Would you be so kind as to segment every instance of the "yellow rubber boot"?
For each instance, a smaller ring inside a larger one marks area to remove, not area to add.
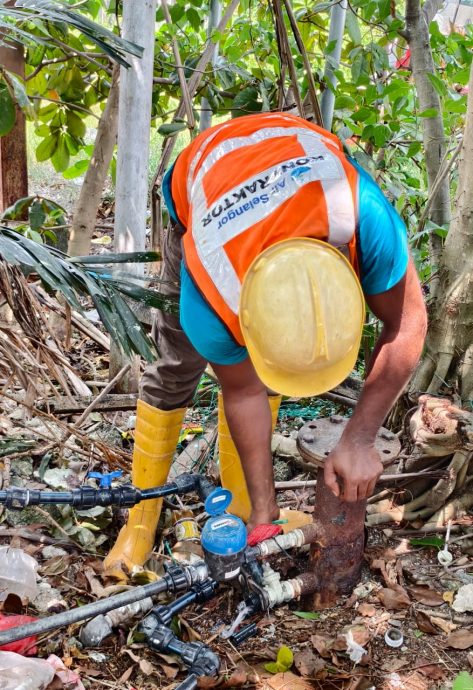
[[[162,411],[138,399],[134,449],[132,465],[132,484],[141,489],[145,489],[165,484],[176,448],[186,408],[169,411]],[[104,562],[105,574],[123,578],[123,567],[130,572],[134,566],[142,566],[153,549],[156,530],[162,508],[162,499],[152,499],[141,502],[130,509],[126,525],[121,529],[116,542]]]
[[[232,492],[233,498],[228,511],[247,522],[251,512],[251,504],[241,462],[236,448],[231,437],[225,416],[223,405],[223,398],[220,392],[218,398],[218,435],[220,475],[222,486]],[[275,428],[282,396],[268,396],[271,411],[272,421],[272,433]]]
[[[247,523],[251,512],[251,505],[243,470],[239,456],[230,434],[224,412],[222,396],[219,392],[218,401],[218,434],[220,475],[222,486],[232,491],[233,499],[228,509],[229,512],[238,516]],[[279,519],[288,521],[281,525],[284,533],[313,522],[311,515],[300,511],[285,509],[281,509]],[[272,432],[274,433],[281,401],[281,396],[268,396],[272,420]]]

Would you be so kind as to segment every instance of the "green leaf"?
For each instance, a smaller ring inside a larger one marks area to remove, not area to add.
[[[308,620],[317,620],[321,617],[319,612],[309,612],[299,611],[295,611],[293,613],[300,618]]]
[[[406,154],[408,158],[412,158],[421,150],[422,146],[421,142],[415,141],[416,142],[412,142],[409,146]]]
[[[458,99],[452,99],[445,100],[444,104],[444,108],[446,112],[454,113],[458,113],[462,114],[466,112],[467,103],[466,102],[466,97],[462,97]]]
[[[350,96],[346,95],[339,95],[335,100],[335,109],[341,110],[342,109],[350,109],[350,110],[354,109],[356,105],[356,101]]]
[[[25,86],[23,82],[18,76],[13,73],[9,72],[8,74],[8,78],[13,88],[15,98],[20,108],[21,108],[26,112],[28,116],[33,117],[33,107],[31,102],[27,94]]]
[[[4,82],[0,82],[0,136],[3,136],[9,133],[14,127],[16,118],[15,105],[12,96],[8,87]]]
[[[26,212],[29,207],[36,197],[34,196],[27,196],[19,199],[11,206],[6,209],[1,217],[9,220],[13,220],[20,219],[26,217]]]
[[[201,28],[202,24],[201,18],[199,12],[195,8],[191,7],[186,11],[186,16],[193,29],[197,31]]]
[[[473,678],[468,672],[464,671],[459,674],[454,680],[452,690],[473,690]]]
[[[41,202],[37,199],[31,204],[29,210],[29,220],[30,226],[33,231],[38,231],[41,227],[46,219],[46,214],[42,206]]]
[[[185,130],[187,127],[187,122],[172,122],[170,123],[165,123],[160,126],[157,131],[161,136],[165,137],[172,136],[176,134],[181,131]]]
[[[416,538],[411,538],[409,543],[413,546],[430,547],[442,548],[444,545],[444,541],[440,537],[434,536],[426,536],[428,537]]]
[[[435,108],[429,108],[417,114],[419,117],[428,118],[436,117],[438,114],[438,110]]]
[[[39,145],[36,150],[36,158],[38,162],[42,162],[50,158],[55,152],[57,148],[58,144],[58,134],[51,134],[42,141]]]
[[[67,129],[71,135],[78,138],[82,138],[86,133],[86,126],[84,122],[77,114],[70,110],[67,111],[66,121]]]
[[[360,45],[362,41],[361,32],[359,26],[358,19],[356,14],[352,7],[350,6],[347,12],[346,17],[346,26],[348,34],[355,45]]]
[[[84,159],[78,161],[71,166],[67,170],[63,171],[63,177],[66,179],[73,179],[78,177],[82,175],[88,168],[90,164],[90,159]]]
[[[232,116],[234,118],[253,112],[257,112],[261,110],[261,103],[258,102],[259,93],[256,87],[252,86],[249,86],[240,91],[235,97],[233,101]]]
[[[69,165],[70,156],[65,137],[65,135],[59,135],[58,144],[54,154],[50,157],[56,171],[61,172],[67,169]]]
[[[283,645],[278,651],[277,658],[277,662],[280,666],[284,667],[284,670],[288,670],[292,667],[294,660],[293,654],[291,650],[287,646]]]
[[[270,662],[266,664],[265,663],[264,667],[269,673],[276,674],[286,669],[281,669],[281,665],[276,662]]]

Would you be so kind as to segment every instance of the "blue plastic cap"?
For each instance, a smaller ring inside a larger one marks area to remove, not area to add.
[[[230,504],[233,498],[232,494],[229,490],[221,488],[217,488],[212,491],[206,499],[204,504],[205,510],[210,516],[215,516],[224,513]]]
[[[242,520],[236,516],[226,513],[214,516],[208,519],[202,531],[201,538],[201,544],[204,550],[218,556],[230,556],[241,552],[247,546],[247,532],[246,527]]]

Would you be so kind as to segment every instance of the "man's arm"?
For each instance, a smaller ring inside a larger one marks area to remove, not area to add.
[[[374,445],[377,432],[394,403],[403,390],[420,358],[427,328],[426,311],[420,284],[411,258],[404,278],[389,291],[365,298],[371,310],[383,323],[383,328],[370,361],[366,379],[360,399],[341,439],[325,462],[325,482],[334,494],[348,501],[361,500],[371,495],[378,477],[382,471],[382,465]]]
[[[248,523],[249,530],[259,524],[269,523],[279,517],[279,510],[276,501],[271,450],[271,415],[266,388],[259,379],[249,358],[240,363],[229,365],[211,364],[221,384],[225,414],[232,437],[240,457],[245,476],[252,507],[252,511]]]

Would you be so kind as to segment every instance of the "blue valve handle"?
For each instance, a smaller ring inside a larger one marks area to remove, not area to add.
[[[89,472],[87,476],[89,478],[97,479],[99,482],[99,487],[106,489],[110,488],[114,479],[119,478],[122,474],[122,470],[118,470],[110,473]]]

